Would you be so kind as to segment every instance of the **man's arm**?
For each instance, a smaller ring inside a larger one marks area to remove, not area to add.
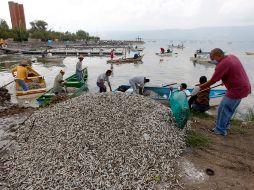
[[[215,82],[210,80],[205,83],[201,85],[200,84],[200,89],[203,90],[209,88],[211,88],[209,87],[217,82]]]
[[[109,81],[108,84],[108,85],[110,89],[111,92],[112,90],[111,85]]]

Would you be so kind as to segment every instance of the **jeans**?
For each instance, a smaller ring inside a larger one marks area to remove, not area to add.
[[[224,96],[219,106],[218,111],[215,128],[215,130],[225,135],[227,134],[227,129],[228,131],[229,127],[230,120],[236,109],[240,103],[241,101],[241,99],[232,99],[226,96]]]
[[[80,71],[76,70],[77,80],[80,80],[78,81],[82,80],[82,71]]]
[[[22,80],[18,79],[18,84],[22,87],[23,91],[28,91],[28,88],[24,80]]]

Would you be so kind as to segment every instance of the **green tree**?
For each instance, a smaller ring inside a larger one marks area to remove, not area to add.
[[[30,30],[33,31],[39,31],[37,30],[42,31],[46,31],[48,26],[48,23],[42,20],[37,20],[30,22],[31,28]]]
[[[86,32],[82,30],[78,30],[76,33],[76,38],[79,39],[88,39],[89,37],[89,33]]]
[[[5,20],[0,18],[0,38],[6,39],[11,37],[11,36],[8,24],[7,23]]]

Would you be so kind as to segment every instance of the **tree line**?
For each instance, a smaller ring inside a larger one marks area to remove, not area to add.
[[[74,33],[66,31],[67,32],[60,32],[49,29],[48,31],[48,23],[42,20],[37,20],[30,22],[31,27],[29,30],[21,29],[23,28],[17,29],[10,29],[6,21],[5,20],[0,18],[0,38],[4,39],[13,38],[15,42],[16,41],[27,41],[29,37],[35,39],[39,39],[43,41],[52,40],[66,41],[85,40],[100,40],[100,38],[95,36],[90,36],[89,33],[83,30],[78,30],[78,31]]]

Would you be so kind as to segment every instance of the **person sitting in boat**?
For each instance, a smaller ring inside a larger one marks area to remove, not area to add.
[[[165,49],[164,48],[160,48],[161,54],[164,54],[165,53]]]
[[[133,58],[136,59],[140,57],[140,52],[136,53],[135,53]]]
[[[194,88],[192,92],[191,97],[188,102],[190,109],[192,109],[199,112],[204,112],[208,110],[209,110],[210,106],[209,105],[209,100],[210,102],[209,96],[210,90],[208,89],[204,91],[200,92],[200,88],[199,86],[207,82],[207,77],[205,76],[201,76],[199,80],[199,84],[197,84]]]
[[[187,91],[187,84],[185,83],[181,83],[180,88],[179,89],[185,93],[188,100],[190,98],[191,94],[189,91],[188,89]]]
[[[132,88],[134,93],[136,93],[140,94],[140,89],[143,89],[145,84],[149,82],[150,80],[143,76],[136,76],[138,77],[134,77],[129,80],[130,85]],[[139,91],[136,90],[138,89]]]
[[[172,53],[172,52],[169,47],[167,50],[167,53]]]
[[[61,94],[66,93],[66,91],[64,87],[64,83],[63,76],[65,73],[64,69],[63,71],[62,69],[60,72],[56,77],[54,81],[53,92],[57,95]]]
[[[111,76],[112,72],[111,70],[107,70],[106,73],[103,73],[98,76],[97,81],[97,86],[99,87],[99,91],[100,93],[108,91],[107,90],[107,89],[105,85],[105,82],[106,80],[110,89],[111,92],[112,90],[111,85],[109,80],[109,76]]]
[[[79,56],[78,60],[79,58],[79,60],[76,65],[76,72],[77,80],[80,80],[78,81],[82,80],[83,77],[81,76],[83,75],[82,72],[82,62],[84,58],[83,56]]]
[[[27,80],[28,75],[28,71],[27,67],[28,65],[26,61],[24,60],[22,61],[21,61],[20,65],[16,68],[12,70],[12,74],[15,78],[16,76],[16,80],[23,90],[24,91],[28,91],[28,88],[26,83],[25,82],[26,78]],[[15,72],[16,70],[16,74],[15,76]]]

